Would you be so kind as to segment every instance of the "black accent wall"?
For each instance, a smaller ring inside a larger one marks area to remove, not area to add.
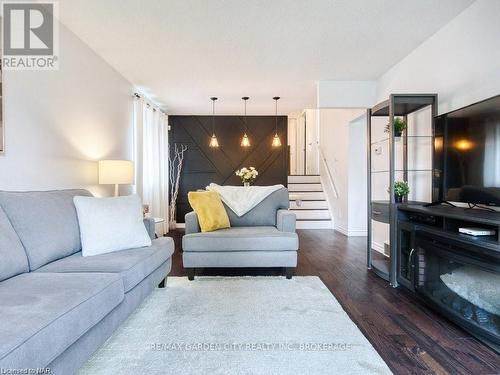
[[[278,131],[282,144],[280,148],[273,148],[271,144],[275,131],[275,116],[247,116],[248,135],[252,146],[247,148],[240,147],[240,141],[245,129],[243,116],[216,116],[215,129],[219,144],[219,148],[213,149],[208,146],[212,132],[212,116],[169,116],[169,123],[171,127],[169,138],[171,149],[174,143],[187,145],[188,149],[185,154],[183,169],[181,174],[179,194],[177,202],[177,222],[184,222],[184,215],[191,210],[187,197],[187,192],[203,189],[212,182],[222,185],[241,185],[240,179],[235,175],[235,171],[243,167],[255,167],[260,173],[254,185],[287,184],[288,166],[287,130],[287,116],[278,116]]]

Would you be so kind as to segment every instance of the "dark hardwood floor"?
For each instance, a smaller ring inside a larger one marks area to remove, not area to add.
[[[387,283],[366,269],[366,237],[347,237],[331,230],[299,230],[300,244],[299,260],[296,276],[319,276],[356,324],[373,345],[395,374],[500,374],[500,356],[492,350],[455,325],[433,312],[403,289],[390,287]],[[278,275],[283,273],[281,269],[197,269],[197,275]],[[180,229],[172,234],[176,243],[176,251],[173,258],[172,276],[181,276],[186,275],[182,266],[181,239],[183,233]]]

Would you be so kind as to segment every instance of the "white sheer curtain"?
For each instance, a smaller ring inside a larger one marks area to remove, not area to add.
[[[157,231],[168,233],[168,116],[143,99],[144,98],[134,98],[134,116],[135,150],[136,192],[142,199],[143,203],[149,205],[151,216],[164,219],[163,223],[157,225]]]

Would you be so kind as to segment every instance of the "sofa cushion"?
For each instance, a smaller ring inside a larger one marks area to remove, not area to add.
[[[74,197],[74,202],[76,209],[80,230],[80,235],[82,246],[82,256],[93,256],[134,248],[145,247],[151,245],[151,239],[145,227],[143,220],[143,209],[141,199],[138,195],[132,194],[127,196],[98,198],[94,197],[84,197],[80,196]]]
[[[256,250],[263,251],[294,251],[298,250],[298,237],[296,233],[279,232],[276,227],[268,226],[258,226],[256,227],[238,227],[203,233],[192,233],[184,236],[182,241],[183,245],[183,251],[201,252],[206,251],[252,251]]]
[[[277,212],[280,209],[289,209],[289,196],[288,191],[285,187],[272,193],[250,211],[240,217],[225,204],[224,205],[228,214],[231,227],[252,226],[276,226]]]
[[[88,257],[83,257],[80,252],[51,263],[37,270],[36,272],[53,272],[60,273],[83,272],[95,272],[116,273],[120,275],[123,281],[125,292],[129,291],[171,257],[174,251],[174,244],[172,239],[168,237],[163,237],[152,241],[152,246],[120,251],[116,252]]]
[[[27,256],[19,238],[2,208],[0,206],[0,281],[4,280],[13,276],[29,271]]]
[[[0,283],[0,300],[2,304],[0,311],[0,368],[13,368],[20,369],[45,367],[55,358],[62,353],[81,336],[96,324],[121,303],[124,297],[123,284],[117,274],[70,274],[26,273],[9,279]]]
[[[214,191],[205,191],[201,192],[188,192],[188,200],[191,206],[196,213],[199,223],[202,232],[208,232],[220,229],[229,228],[230,226],[229,218],[220,196],[218,192]]]
[[[0,205],[4,210],[25,248],[29,263],[30,270],[34,270],[52,261],[68,256],[81,250],[80,234],[75,207],[73,203],[73,197],[78,195],[91,196],[87,190],[63,190],[61,191],[31,192],[0,192]]]

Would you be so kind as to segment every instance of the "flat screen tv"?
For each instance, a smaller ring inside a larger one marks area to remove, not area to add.
[[[500,206],[500,95],[486,100],[436,117],[435,126],[434,161],[434,184],[435,200],[495,206]]]

